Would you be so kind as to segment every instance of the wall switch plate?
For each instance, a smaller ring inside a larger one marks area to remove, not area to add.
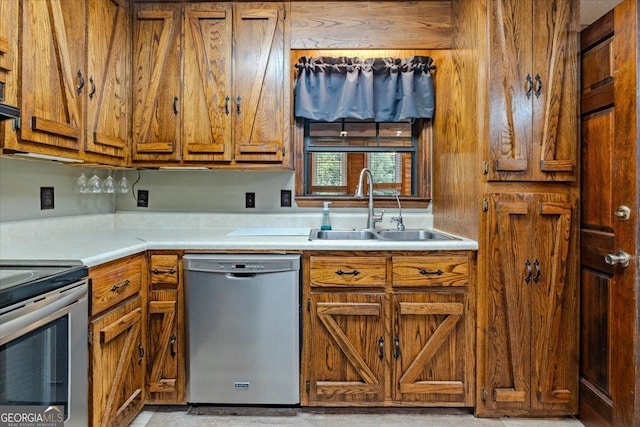
[[[245,193],[245,208],[255,208],[255,193],[253,192],[249,192]]]
[[[40,209],[43,210],[50,209],[54,209],[54,187],[40,187]]]
[[[281,190],[280,195],[280,206],[283,207],[291,207],[292,205],[292,194],[291,190]]]
[[[137,195],[137,206],[140,207],[148,207],[149,197],[149,191],[147,190],[138,190]]]

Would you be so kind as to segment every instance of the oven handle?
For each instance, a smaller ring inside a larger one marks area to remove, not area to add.
[[[9,341],[19,337],[40,326],[58,318],[72,310],[73,304],[87,295],[87,286],[85,282],[82,285],[62,293],[58,294],[41,307],[33,309],[33,307],[20,309],[28,312],[11,320],[1,322],[0,327],[0,344],[4,344],[7,337],[9,337]]]

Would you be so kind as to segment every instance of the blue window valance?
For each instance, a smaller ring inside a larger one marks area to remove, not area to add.
[[[390,58],[379,58],[317,57],[302,57],[295,66],[296,70],[296,78],[294,90],[294,113],[296,117],[328,122],[343,119],[373,120],[379,122],[394,122],[418,118],[432,118],[434,111],[434,93],[432,73],[435,68],[432,58],[427,56],[414,56],[406,59]]]

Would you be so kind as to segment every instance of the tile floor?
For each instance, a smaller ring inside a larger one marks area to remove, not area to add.
[[[413,410],[393,412],[389,408],[382,413],[374,411],[358,411],[359,413],[346,413],[346,410],[328,412],[303,407],[293,415],[254,416],[224,415],[192,415],[188,407],[160,408],[146,406],[144,410],[129,427],[168,427],[172,426],[187,427],[226,426],[276,426],[315,427],[406,427],[414,426],[429,427],[583,427],[582,423],[573,418],[533,419],[512,418],[494,419],[475,418],[472,414],[459,410],[444,410],[440,409],[424,410]]]

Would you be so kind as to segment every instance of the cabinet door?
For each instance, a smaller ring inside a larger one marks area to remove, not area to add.
[[[126,159],[128,152],[128,134],[130,118],[130,37],[131,31],[127,3],[122,0],[95,0],[87,3],[88,11],[87,42],[88,53],[87,64],[88,83],[87,91],[87,118],[86,151],[107,155],[120,159]]]
[[[380,402],[384,400],[384,366],[390,343],[385,343],[383,293],[369,294],[336,294],[320,293],[311,295],[310,310],[309,346],[310,364],[308,383],[309,400],[311,405],[329,405],[334,404]]]
[[[488,241],[487,253],[492,255],[487,261],[488,265],[486,312],[482,314],[488,317],[484,347],[479,350],[485,352],[485,366],[480,366],[484,371],[485,380],[484,387],[486,395],[484,405],[489,411],[504,410],[525,410],[529,408],[531,387],[530,368],[531,329],[530,284],[533,268],[530,257],[532,234],[532,213],[531,196],[524,194],[489,194]]]
[[[575,0],[498,0],[489,4],[488,16],[489,20],[489,114],[488,179],[506,181],[574,181],[577,155],[577,17]]]
[[[532,255],[534,265],[533,278],[531,282],[532,298],[531,310],[532,352],[532,384],[533,388],[532,405],[533,409],[566,411],[568,413],[577,413],[578,371],[578,301],[577,264],[575,256],[578,250],[575,240],[571,240],[576,204],[570,202],[566,195],[558,194],[543,194],[534,196],[533,207],[535,214],[532,229],[536,231],[536,237],[533,242]]]
[[[82,0],[59,1],[26,0],[22,2],[21,77],[21,108],[22,124],[19,137],[26,142],[39,144],[29,150],[62,156],[77,157],[82,147],[84,129],[83,124],[83,99],[86,88],[85,50],[85,14],[86,2]]]
[[[90,408],[91,426],[124,426],[129,424],[141,409],[143,405],[144,375],[144,351],[142,331],[142,309],[140,297],[135,297],[91,322],[89,326],[92,335],[90,377],[90,385],[92,401]]]
[[[475,332],[467,323],[465,316],[467,304],[465,290],[454,292],[434,292],[415,294],[394,294],[393,299],[394,327],[393,326],[394,400],[405,402],[414,402],[426,405],[451,406],[473,406],[473,358],[468,356],[473,353],[473,341],[472,336]]]
[[[232,11],[231,4],[225,3],[185,4],[183,99],[187,100],[182,104],[182,127],[183,157],[185,161],[230,161],[233,155],[231,126],[233,117],[236,113],[231,99],[232,33]]]
[[[289,89],[289,82],[285,79],[284,30],[284,3],[234,3],[234,86],[232,104],[232,109],[234,120],[235,161],[268,162],[279,162],[283,161],[285,143],[288,139],[284,120],[288,112],[285,107],[285,88]]]
[[[155,162],[179,160],[180,135],[179,128],[180,110],[181,46],[180,42],[181,28],[181,4],[158,4],[138,4],[134,13],[133,34],[133,95],[134,99],[133,116],[133,160],[143,160]]]
[[[489,244],[488,253],[492,254],[488,262],[488,300],[485,314],[487,327],[484,346],[486,366],[482,367],[485,376],[486,408],[501,413],[523,414],[527,411],[557,415],[574,413],[577,409],[578,356],[576,263],[572,254],[576,252],[572,222],[575,203],[564,193],[523,193],[519,194],[491,194],[488,227]]]

